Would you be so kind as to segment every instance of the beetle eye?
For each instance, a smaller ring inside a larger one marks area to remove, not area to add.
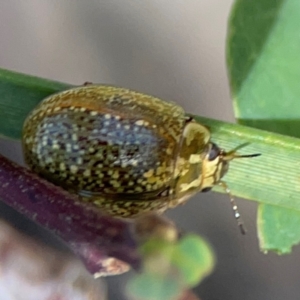
[[[219,156],[221,151],[219,147],[216,144],[212,143],[211,144],[211,148],[209,152],[208,159],[209,161],[213,161],[214,160]]]

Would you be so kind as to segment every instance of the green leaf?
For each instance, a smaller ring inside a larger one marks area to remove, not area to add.
[[[36,77],[18,73],[2,69],[0,69],[0,135],[16,139],[20,139],[21,137],[22,126],[25,119],[31,110],[45,97],[56,92],[69,88],[71,85],[43,79]]]
[[[194,234],[190,234],[185,236],[177,242],[153,238],[149,240],[141,247],[141,251],[143,258],[143,272],[133,277],[130,281],[127,287],[128,293],[138,299],[149,299],[161,300],[178,299],[178,295],[182,294],[186,290],[191,287],[196,285],[212,272],[215,264],[215,256],[210,246],[206,241]]]
[[[298,244],[300,241],[300,212],[294,210],[288,209],[282,210],[275,206],[271,205],[260,205],[258,211],[258,215],[257,219],[259,236],[260,242],[260,246],[264,252],[265,251],[273,250],[281,254],[290,253],[292,246]]]
[[[243,154],[260,153],[263,155],[253,158],[237,159],[231,162],[228,173],[223,177],[233,194],[241,198],[254,200],[266,204],[273,204],[282,208],[288,208],[300,211],[300,202],[299,198],[300,192],[300,169],[297,164],[300,160],[300,140],[295,138],[276,134],[235,124],[230,124],[198,117],[195,117],[198,121],[208,126],[212,133],[212,139],[218,143],[222,148],[231,149],[246,142],[251,144],[238,152]],[[220,186],[213,189],[220,192],[224,192]]]
[[[299,82],[300,74],[300,57],[299,53],[300,45],[300,24],[299,20],[300,14],[300,0],[254,0],[250,1],[238,0],[232,12],[228,33],[228,65],[236,118],[242,124],[279,133],[300,137],[300,113],[299,104],[300,86]]]
[[[162,275],[158,275],[154,273],[143,273],[137,276],[136,276],[130,280],[127,286],[128,293],[134,296],[134,299],[147,300],[166,300],[179,299],[175,296],[179,296],[182,288],[177,281],[169,277],[166,277]]]
[[[172,260],[174,265],[180,270],[184,283],[188,286],[194,286],[196,285],[212,272],[215,264],[215,258],[212,249],[206,241],[199,237],[195,235],[188,235],[181,240],[177,246],[174,252]]]
[[[228,65],[236,118],[241,124],[293,136],[300,137],[300,108],[299,104],[300,94],[299,80],[300,76],[300,57],[299,53],[300,45],[300,2],[296,0],[256,0],[248,1],[241,0],[236,1],[232,12],[228,32]],[[281,155],[279,148],[274,153],[266,151],[264,162],[266,169],[273,163],[274,167],[273,171],[277,178],[277,185],[281,188],[282,192],[275,195],[276,200],[272,203],[278,206],[265,205],[261,204],[259,208],[258,223],[260,246],[264,251],[273,250],[283,253],[289,252],[292,246],[300,241],[300,231],[295,230],[295,225],[300,223],[299,209],[292,205],[285,209],[286,205],[280,205],[289,202],[298,202],[296,195],[291,195],[291,188],[298,192],[299,180],[299,173],[297,164],[300,159],[289,152],[285,152],[285,157]],[[260,194],[260,201],[266,203],[267,193],[273,194],[274,189],[267,182],[270,178],[261,173],[262,181],[265,185],[265,192]],[[275,168],[275,166],[286,162],[287,157],[294,159],[295,166],[288,169]],[[286,189],[285,182],[292,179],[290,188]]]

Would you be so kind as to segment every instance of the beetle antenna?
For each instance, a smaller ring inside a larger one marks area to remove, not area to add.
[[[230,198],[230,203],[231,203],[234,214],[234,216],[236,220],[241,233],[244,235],[246,234],[246,229],[245,229],[243,221],[242,221],[240,213],[239,213],[237,205],[233,196],[231,193],[231,192],[226,183],[222,181],[221,180],[218,184],[224,189],[229,196]]]
[[[240,155],[236,153],[239,149],[243,148],[249,145],[251,143],[245,143],[238,146],[230,151],[226,153],[224,153],[223,159],[227,161],[229,161],[238,158],[250,158],[259,156],[262,154],[258,153],[245,155]]]

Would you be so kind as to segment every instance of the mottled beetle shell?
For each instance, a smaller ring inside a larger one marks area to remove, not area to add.
[[[202,161],[207,154],[210,135],[207,129],[186,116],[184,110],[178,106],[147,95],[120,88],[100,85],[89,85],[68,90],[48,97],[38,105],[25,121],[23,132],[23,145],[25,160],[31,169],[44,178],[72,192],[79,194],[81,199],[92,203],[110,214],[121,217],[133,217],[152,210],[163,211],[182,202],[201,189]]]

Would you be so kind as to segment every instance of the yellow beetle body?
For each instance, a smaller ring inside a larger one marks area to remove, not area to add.
[[[168,208],[177,206],[199,191],[205,191],[213,187],[228,170],[228,161],[222,159],[224,153],[214,144],[210,142],[210,134],[207,128],[186,115],[181,106],[126,89],[111,86],[95,85],[88,85],[60,92],[45,99],[36,107],[26,119],[23,130],[23,146],[25,161],[33,171],[51,182],[79,195],[83,201],[88,201],[111,215],[126,218],[132,218],[151,211],[162,212]]]

